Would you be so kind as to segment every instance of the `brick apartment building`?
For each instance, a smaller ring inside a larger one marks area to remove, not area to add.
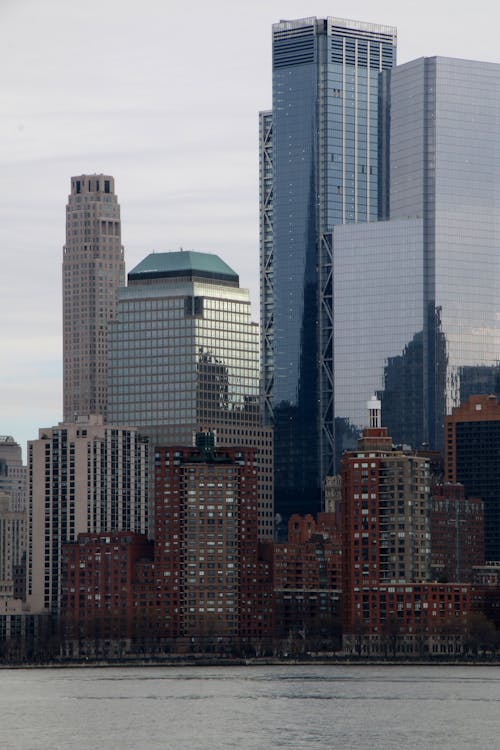
[[[256,612],[258,586],[258,535],[257,520],[258,478],[254,450],[246,448],[216,448],[210,435],[206,443],[193,448],[180,447],[158,448],[155,453],[155,577],[159,591],[164,633],[168,636],[204,639],[216,637],[220,641],[258,637],[266,634],[266,612]]]
[[[81,534],[76,543],[65,545],[63,571],[63,615],[70,628],[69,637],[91,638],[96,634],[105,639],[121,638],[131,642],[131,648],[183,648],[209,645],[214,648],[261,642],[273,632],[272,557],[264,544],[259,558],[257,497],[258,479],[253,449],[215,448],[213,433],[197,435],[197,446],[158,447],[154,454],[155,493],[154,498],[155,538],[154,545],[143,536],[127,533]]]
[[[274,545],[274,584],[276,637],[294,639],[298,638],[317,643],[320,648],[322,643],[329,643],[340,634],[340,609],[342,574],[341,536],[334,513],[319,513],[316,521],[310,514],[303,517],[296,514],[291,516],[288,523],[288,542]]]
[[[153,545],[142,535],[126,532],[81,533],[76,543],[68,543],[63,546],[62,587],[62,603],[63,623],[68,641],[80,642],[86,639],[104,641],[138,638],[142,618],[138,613],[138,608],[146,605],[137,595],[140,578],[141,564],[151,568],[153,560]]]
[[[421,654],[437,651],[455,653],[461,650],[470,606],[470,586],[456,583],[440,584],[430,582],[430,534],[428,509],[430,498],[430,459],[410,451],[394,448],[385,428],[380,427],[380,403],[374,399],[369,404],[370,424],[358,442],[358,450],[344,453],[341,464],[342,488],[343,574],[343,643],[345,652],[371,655]]]

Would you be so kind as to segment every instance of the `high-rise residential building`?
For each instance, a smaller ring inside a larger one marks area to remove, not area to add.
[[[464,486],[465,496],[481,498],[484,505],[484,552],[486,561],[500,561],[500,405],[494,395],[472,396],[460,406],[453,408],[452,413],[445,418],[445,480],[454,483],[458,482]]]
[[[147,543],[146,537],[128,533],[80,534],[76,542],[63,546],[63,612],[73,648],[102,649],[106,640],[133,639],[125,647],[135,649],[219,649],[251,643],[255,646],[273,637],[272,542],[258,543],[258,483],[255,457],[253,449],[217,447],[213,432],[197,433],[195,446],[158,446],[154,452],[154,499],[155,541]]]
[[[107,326],[115,313],[117,288],[124,284],[125,271],[123,248],[121,242],[120,208],[116,197],[113,177],[101,174],[75,176],[71,178],[71,191],[66,209],[66,241],[63,260],[63,412],[65,421],[72,421],[77,415],[106,414],[107,399],[106,394]]]
[[[169,635],[226,640],[240,637],[251,638],[258,634],[259,613],[256,606],[258,598],[257,468],[253,449],[216,448],[212,433],[198,434],[196,447],[178,447],[156,448],[155,456],[155,570],[165,633]],[[267,635],[262,620],[260,636]]]
[[[342,459],[342,477],[343,509],[342,530],[352,555],[344,560],[347,575],[361,592],[364,584],[378,582],[390,583],[419,582],[428,580],[430,559],[429,507],[430,497],[430,469],[428,459],[407,451],[394,449],[386,428],[382,428],[379,423],[364,430],[356,451],[347,452]],[[369,403],[373,408],[380,407],[380,402],[373,398]]]
[[[285,515],[319,511],[322,480],[334,471],[334,439],[333,286],[332,229],[338,224],[374,221],[387,213],[382,188],[386,183],[387,163],[381,159],[380,135],[386,115],[381,106],[380,73],[395,64],[396,31],[391,27],[331,18],[306,18],[273,25],[273,111],[260,113],[261,304],[263,395],[267,417],[275,426],[275,479],[277,511]]]
[[[11,511],[16,512],[23,512],[25,508],[26,490],[26,468],[23,464],[21,446],[10,436],[0,436],[0,491],[8,495],[11,499]]]
[[[370,426],[364,429],[356,450],[344,452],[341,462],[342,489],[343,577],[343,638],[346,651],[367,654],[393,654],[439,652],[444,648],[448,654],[463,650],[465,628],[470,607],[470,589],[465,584],[429,582],[431,557],[429,522],[430,482],[430,460],[416,452],[394,447],[385,427],[380,426],[380,402],[373,398],[369,402]]]
[[[27,600],[32,612],[57,614],[61,605],[61,578],[62,548],[64,543],[75,541],[79,533],[129,531],[144,534],[148,532],[148,486],[149,468],[147,440],[139,435],[136,428],[104,425],[102,415],[90,415],[55,427],[39,429],[39,439],[28,442],[27,539]]]
[[[383,421],[396,443],[442,449],[444,416],[474,393],[500,393],[500,327],[498,246],[500,242],[500,172],[496,167],[500,145],[500,65],[439,57],[418,59],[382,73],[381,95],[390,109],[389,133],[383,124],[381,143],[390,145],[390,220],[362,226],[337,226],[333,231],[335,321],[334,325],[335,409],[338,427],[337,455],[350,446],[364,419],[360,404],[375,391],[381,396]],[[494,549],[486,542],[490,555]]]
[[[128,286],[119,290],[117,316],[109,327],[108,402],[108,419],[115,424],[135,424],[156,445],[191,445],[196,432],[209,429],[216,433],[218,446],[243,446],[254,449],[259,470],[259,533],[261,538],[273,536],[273,456],[272,429],[263,425],[259,397],[259,326],[252,322],[248,290],[240,288],[238,275],[216,255],[191,251],[151,253],[128,274]]]

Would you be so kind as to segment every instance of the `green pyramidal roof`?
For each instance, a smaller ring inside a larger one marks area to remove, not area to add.
[[[200,278],[208,278],[238,285],[239,277],[229,266],[216,255],[208,253],[191,251],[184,251],[151,253],[134,268],[129,272],[128,277],[129,282],[147,279],[156,279],[177,277]]]

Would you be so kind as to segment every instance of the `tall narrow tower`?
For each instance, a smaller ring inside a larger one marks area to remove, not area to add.
[[[283,515],[318,511],[321,483],[334,469],[333,342],[333,263],[331,233],[335,225],[375,221],[384,214],[384,182],[387,166],[381,162],[380,126],[386,119],[380,103],[381,72],[395,64],[396,36],[395,28],[333,18],[319,19],[313,17],[277,23],[273,27],[273,111],[260,114],[261,309],[263,390],[266,415],[275,427],[275,466],[276,510]]]
[[[113,176],[93,174],[71,177],[71,191],[66,209],[66,239],[63,262],[63,412],[65,421],[74,420],[76,415],[101,414],[106,415],[107,407],[106,376],[107,346],[107,326],[115,314],[117,288],[124,285],[125,271],[123,249],[121,242],[120,208],[115,194]]]

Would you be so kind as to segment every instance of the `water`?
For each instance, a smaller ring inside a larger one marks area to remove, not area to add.
[[[500,667],[334,666],[299,666],[215,668],[144,668],[0,670],[0,749],[5,750],[224,750],[232,748],[243,750],[346,748],[353,750],[432,749],[447,750],[499,748],[500,722]]]

